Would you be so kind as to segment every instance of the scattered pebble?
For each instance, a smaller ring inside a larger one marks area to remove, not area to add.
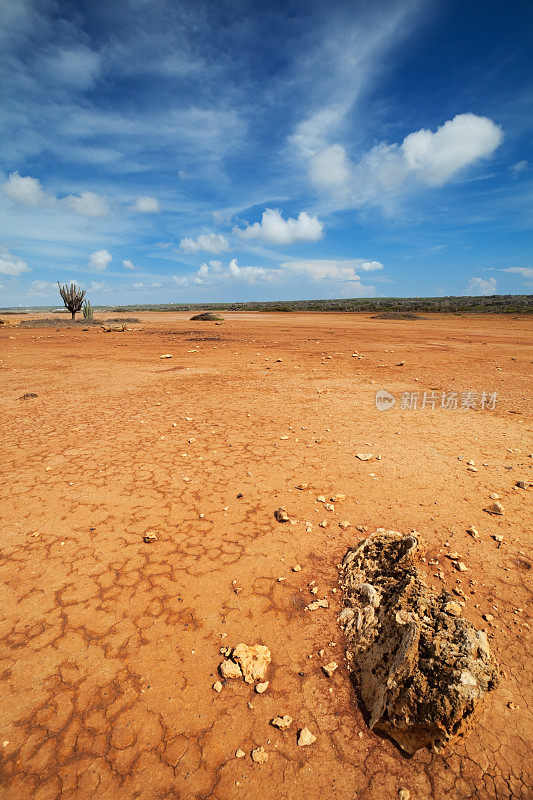
[[[297,564],[293,566],[292,569],[293,572],[298,572],[302,569],[300,564]]]
[[[276,727],[282,730],[289,728],[292,723],[292,719],[289,715],[285,715],[282,717],[276,717],[271,720],[271,724]]]
[[[277,521],[282,523],[289,522],[289,517],[285,509],[280,507],[275,511],[274,515]]]
[[[245,757],[246,754],[245,753],[242,749],[239,748],[235,753],[235,757],[237,758],[241,758]]]
[[[172,358],[172,355],[170,354],[164,354],[160,356],[161,359],[165,359]]]
[[[326,676],[331,678],[338,667],[338,664],[335,662],[331,662],[327,664],[322,666],[322,669],[326,675]]]
[[[251,756],[252,760],[256,763],[261,764],[265,763],[268,759],[268,755],[262,746],[257,748],[252,751]]]
[[[213,685],[212,687],[215,692],[220,693],[223,687],[223,684],[219,681],[217,680]]]
[[[146,532],[143,537],[143,541],[146,543],[152,543],[156,541],[158,537],[156,533],[154,532]]]
[[[312,744],[316,741],[316,737],[311,733],[307,727],[305,727],[299,732],[297,742],[298,746],[308,746]]]
[[[268,688],[269,684],[269,680],[264,682],[258,683],[255,687],[255,692],[259,694],[263,694]]]
[[[368,461],[373,458],[373,454],[363,453],[359,453],[355,456],[360,460],[364,461]]]
[[[484,509],[484,510],[490,514],[495,515],[504,515],[504,508],[502,504],[497,500]],[[493,497],[493,495],[490,496]]]

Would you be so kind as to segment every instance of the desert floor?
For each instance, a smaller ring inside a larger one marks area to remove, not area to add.
[[[1,618],[0,623],[0,797],[4,800],[86,799],[143,800],[250,798],[254,800],[389,800],[406,787],[412,800],[531,799],[531,672],[529,611],[531,490],[515,488],[516,480],[531,480],[531,375],[533,332],[530,318],[483,316],[436,316],[417,321],[385,321],[358,314],[225,314],[225,324],[189,322],[189,315],[145,313],[133,331],[22,329],[13,324],[0,326],[0,521]],[[464,616],[486,632],[504,674],[466,738],[438,754],[420,750],[412,759],[367,728],[344,665],[342,636],[336,618],[341,606],[337,567],[347,549],[365,537],[355,526],[420,532],[426,543],[425,573],[431,586],[461,589],[466,597]],[[272,652],[269,689],[259,696],[245,682],[229,681],[218,695],[212,688],[224,645],[264,643]],[[441,392],[476,392],[476,408],[442,409]],[[378,412],[373,399],[381,387],[399,398],[392,410]],[[305,612],[313,580],[330,607]],[[491,492],[499,494],[506,513],[499,518],[485,513]],[[315,497],[344,493],[348,498],[329,513]],[[297,747],[297,731],[306,725],[318,739],[309,747]],[[269,720],[285,713],[295,720],[287,732],[272,728]],[[401,408],[402,392],[420,392],[418,409]],[[459,574],[444,554],[456,550],[469,571]],[[480,408],[482,391],[500,393],[494,408]],[[266,764],[253,763],[249,753],[262,745],[269,756]],[[284,505],[295,524],[276,522],[273,511]],[[419,408],[424,391],[437,395],[436,407]],[[320,668],[334,659],[340,666],[331,679]],[[481,534],[476,541],[465,530],[473,524]],[[355,454],[382,456],[363,463]],[[143,537],[152,531],[158,540],[145,544]]]

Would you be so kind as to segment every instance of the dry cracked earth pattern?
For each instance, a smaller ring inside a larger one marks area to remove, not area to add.
[[[82,800],[289,799],[386,800],[406,787],[412,800],[531,799],[530,555],[531,491],[514,485],[531,477],[531,323],[525,318],[439,316],[412,322],[371,319],[369,315],[227,314],[225,324],[190,323],[186,314],[145,314],[131,332],[0,326],[1,407],[0,570],[3,612],[0,624],[0,797],[4,800]],[[427,544],[425,576],[432,587],[454,589],[465,599],[464,616],[486,631],[503,673],[470,735],[440,754],[423,751],[408,759],[391,742],[369,731],[345,669],[342,636],[336,619],[341,603],[337,567],[347,549],[365,537],[355,526],[421,532]],[[263,643],[272,651],[269,689],[260,697],[243,681],[227,682],[219,695],[213,690],[222,646]],[[495,408],[401,408],[401,392],[467,390],[499,392]],[[373,398],[380,387],[399,398],[392,410],[378,412]],[[297,747],[297,731],[306,726],[317,739],[310,747]],[[483,510],[497,492],[506,514],[492,517]],[[268,724],[273,717],[286,714],[295,720],[282,732]],[[331,512],[315,497],[346,494]],[[252,763],[250,752],[261,745],[269,757],[265,764]],[[456,551],[468,570],[459,574],[445,554]],[[310,600],[327,597],[330,607],[306,612]],[[329,679],[320,667],[333,660],[340,666]],[[273,516],[280,505],[292,520],[282,525]],[[365,463],[354,456],[362,451],[375,457]],[[481,534],[475,540],[466,531],[473,524]],[[153,531],[158,539],[148,544],[142,538]]]

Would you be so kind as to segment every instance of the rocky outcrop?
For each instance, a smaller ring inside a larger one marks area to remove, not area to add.
[[[498,680],[498,667],[490,651],[486,635],[459,616],[452,597],[444,591],[437,595],[422,580],[415,565],[419,543],[417,534],[404,535],[379,528],[355,549],[348,551],[342,563],[341,582],[344,594],[344,608],[338,617],[347,639],[347,660],[360,697],[369,716],[369,726],[392,737],[405,752],[411,754],[423,747],[430,746],[438,750],[448,741],[465,733],[486,694],[494,688]]]

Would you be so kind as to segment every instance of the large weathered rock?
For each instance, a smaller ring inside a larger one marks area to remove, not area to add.
[[[347,659],[361,699],[369,715],[369,726],[390,736],[410,755],[426,745],[439,750],[450,739],[465,734],[482,699],[498,682],[498,667],[490,651],[485,633],[474,629],[472,625],[449,610],[452,597],[444,591],[437,595],[422,580],[414,564],[419,545],[417,534],[408,535],[379,529],[355,549],[349,550],[343,561],[341,577],[345,606],[338,617],[347,637]]]
[[[239,643],[233,652],[232,658],[240,666],[245,682],[250,683],[257,681],[261,682],[265,679],[269,665],[271,661],[271,654],[269,649],[263,645],[257,644],[250,646],[243,643]]]

